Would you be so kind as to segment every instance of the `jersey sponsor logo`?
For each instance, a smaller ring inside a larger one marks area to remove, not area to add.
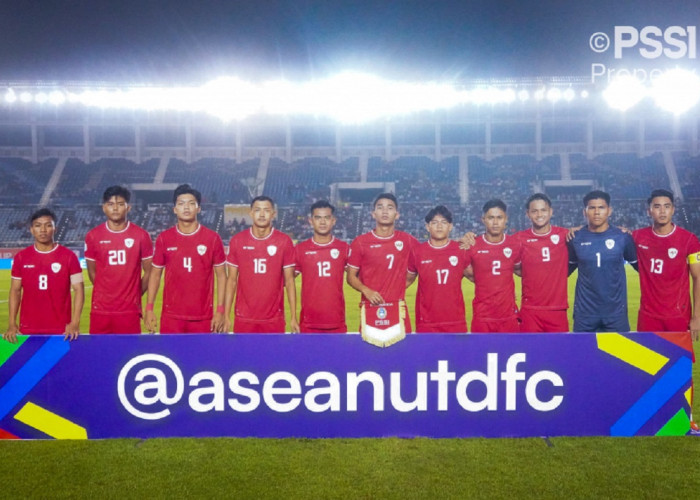
[[[315,251],[307,251],[306,250],[305,255],[315,255],[318,253]]]
[[[22,267],[25,268],[30,268],[30,269],[35,267],[34,265],[30,264],[26,264]]]
[[[338,249],[331,249],[330,252],[330,254],[333,259],[337,259],[338,258],[340,254]]]
[[[204,245],[198,245],[197,247],[197,251],[200,256],[202,256],[206,253],[207,249],[208,248]]]
[[[648,250],[649,248],[650,247],[640,244],[639,243],[638,247],[643,249]]]
[[[580,246],[591,246],[592,242],[582,242],[581,241]]]
[[[245,250],[253,250],[256,248],[252,246],[243,246],[242,249]]]
[[[167,246],[166,251],[177,251],[178,247],[168,247]]]
[[[61,269],[61,267],[62,267],[60,263],[55,262],[51,264],[51,269],[54,273],[58,273]]]
[[[269,245],[267,248],[267,252],[270,256],[274,256],[277,252],[277,247],[274,245]]]
[[[432,262],[431,258],[430,260],[423,260],[422,259],[421,264],[427,264],[432,263]]]
[[[456,256],[450,256],[449,258],[449,262],[452,266],[456,266],[458,262],[458,257]]]
[[[540,240],[536,238],[531,238],[533,239],[527,239],[526,242],[529,243],[537,242]]]
[[[403,242],[401,241],[397,241],[394,243],[396,248],[398,251],[402,251],[403,247]]]
[[[678,250],[675,248],[669,248],[668,250],[668,254],[671,259],[674,259],[678,254]]]
[[[379,244],[374,244],[369,246],[371,247],[369,248],[379,248],[383,245]]]
[[[615,241],[612,239],[607,239],[606,241],[605,239],[605,244],[608,249],[613,249],[615,245]]]
[[[508,247],[507,247],[503,249],[503,254],[504,254],[506,258],[510,258],[512,255],[512,249],[511,249]]]
[[[559,243],[560,239],[559,235],[558,235],[555,234],[550,236],[550,240],[551,240],[553,244],[557,245]]]
[[[128,248],[132,248],[135,242],[134,239],[130,238],[128,238],[124,240],[125,246]]]
[[[99,244],[111,244],[111,240],[101,240],[100,239]]]
[[[477,253],[480,254],[488,254],[490,253],[489,250],[478,250]]]

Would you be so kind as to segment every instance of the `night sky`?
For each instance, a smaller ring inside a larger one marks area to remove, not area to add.
[[[389,78],[417,80],[443,80],[563,75],[588,76],[591,63],[601,60],[613,65],[612,54],[596,55],[589,47],[589,37],[600,30],[611,35],[615,25],[648,26],[700,26],[700,0],[638,1],[493,1],[319,1],[315,0],[237,1],[86,1],[68,0],[47,2],[10,0],[2,3],[0,19],[0,81],[33,80],[81,80],[118,82],[198,84],[223,75],[235,75],[250,81],[284,77],[297,80],[323,77],[345,69],[361,70]],[[671,61],[663,58],[647,64],[697,66],[698,60]],[[624,63],[636,64],[631,56]]]

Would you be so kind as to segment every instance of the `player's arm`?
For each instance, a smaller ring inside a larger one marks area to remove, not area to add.
[[[518,263],[514,265],[514,274],[520,277],[522,277],[522,263]]]
[[[700,261],[697,259],[700,255],[696,254],[690,257],[692,263],[695,256],[695,261],[688,266],[693,280],[692,290],[693,302],[693,313],[691,317],[690,326],[691,334],[694,341],[700,340]]]
[[[460,249],[464,250],[468,250],[470,248],[475,244],[476,240],[476,233],[470,231],[464,234],[460,240],[458,240],[460,244]]]
[[[292,333],[300,333],[300,328],[297,320],[296,309],[296,288],[294,276],[294,266],[292,266],[283,268],[284,275],[285,289],[289,306],[290,314],[290,328]]]
[[[17,317],[21,301],[22,289],[22,283],[20,279],[11,279],[11,283],[8,300],[9,310],[8,330],[3,335],[3,339],[12,343],[16,343],[16,335],[20,332],[17,323]]]
[[[91,283],[94,284],[95,280],[96,269],[96,265],[95,261],[89,259],[85,259],[87,269],[89,278]]]
[[[149,280],[152,267],[152,258],[142,259],[142,272],[141,285],[142,295],[146,293],[148,289]]]
[[[380,293],[364,285],[359,278],[359,268],[349,267],[347,271],[347,283],[353,288],[361,293],[371,304],[376,305],[384,303],[384,300]]]
[[[144,316],[144,322],[147,330],[151,333],[155,333],[157,329],[157,322],[154,309],[154,305],[160,284],[163,268],[153,266],[149,275],[146,304],[146,310]]]
[[[579,230],[583,228],[583,226],[577,226],[575,227],[569,228],[566,237],[566,241],[567,243],[571,241],[575,238],[576,234]]]
[[[414,282],[419,274],[409,271],[408,270],[406,277],[406,288],[410,287]]]
[[[474,271],[472,265],[469,265],[464,269],[463,276],[469,280],[469,281],[474,282]]]
[[[214,267],[214,271],[216,279],[216,286],[217,290],[216,297],[215,310],[211,325],[211,331],[215,333],[225,333],[225,328],[226,326],[224,313],[225,311],[224,304],[227,278],[226,273],[225,264]]]
[[[572,243],[568,236],[567,236],[568,260],[568,277],[577,269],[578,265],[578,261],[576,253]]]
[[[625,233],[624,238],[625,239],[624,256],[625,260],[638,272],[638,260],[637,256],[636,247],[630,233]]]
[[[224,316],[225,324],[224,329],[227,333],[232,331],[231,326],[231,311],[233,302],[237,292],[237,284],[239,272],[238,267],[227,264],[228,272],[228,277],[226,281],[224,303]]]
[[[71,319],[70,323],[66,327],[64,335],[64,339],[71,340],[76,340],[80,333],[80,320],[85,298],[83,278],[82,273],[71,275],[71,286],[73,293],[73,305]]]

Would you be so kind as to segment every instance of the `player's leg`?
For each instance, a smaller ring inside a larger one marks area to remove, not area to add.
[[[626,312],[623,314],[619,314],[615,316],[603,318],[601,327],[596,331],[605,332],[629,332],[630,328],[629,321]]]
[[[586,332],[594,332],[601,331],[602,323],[600,318],[596,317],[591,317],[579,315],[574,314],[574,323],[573,332],[581,333]]]

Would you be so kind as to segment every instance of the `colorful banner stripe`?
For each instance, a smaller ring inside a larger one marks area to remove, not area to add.
[[[651,375],[656,375],[663,366],[668,362],[668,358],[652,350],[617,333],[602,333],[597,335],[598,348],[603,351]]]
[[[690,382],[691,378],[692,362],[686,357],[682,357],[660,378],[656,381],[646,393],[633,404],[630,408],[611,428],[611,436],[634,436],[647,421],[686,384]]]
[[[28,401],[15,416],[15,419],[48,435],[56,439],[87,439],[87,433],[86,429],[70,421],[32,403]]]
[[[17,343],[11,343],[0,339],[0,366],[2,366],[21,346],[27,340],[28,336],[17,336]]]
[[[0,390],[0,419],[4,418],[34,387],[70,350],[70,343],[63,340],[63,336],[54,336],[48,338],[40,348],[15,374]]]

